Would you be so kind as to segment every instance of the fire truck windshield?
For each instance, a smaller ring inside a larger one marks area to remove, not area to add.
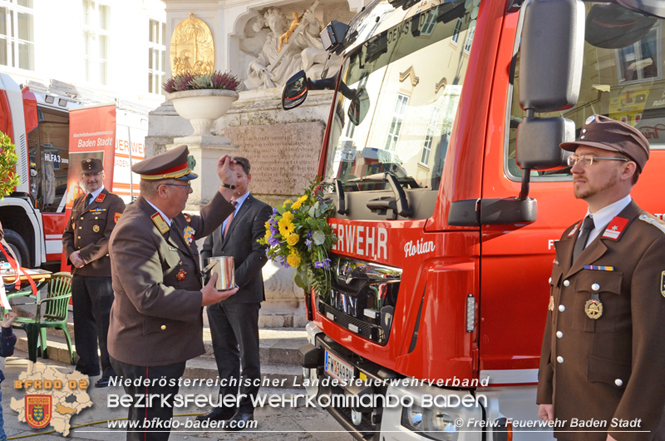
[[[466,71],[475,25],[471,7],[465,9],[465,0],[459,0],[442,4],[413,14],[403,21],[404,10],[386,9],[379,21],[373,20],[365,25],[378,27],[387,22],[399,23],[380,32],[369,32],[373,37],[357,47],[347,57],[342,72],[343,78],[337,98],[329,142],[329,155],[327,159],[326,177],[339,179],[343,182],[358,182],[357,178],[388,172],[395,174],[400,182],[408,182],[411,187],[435,190],[439,188],[444,161]],[[347,191],[386,189],[387,183],[377,183],[358,185],[349,183]]]

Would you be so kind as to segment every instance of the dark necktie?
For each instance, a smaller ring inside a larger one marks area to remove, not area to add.
[[[86,202],[85,206],[87,207],[91,202],[92,200],[92,194],[90,193],[88,193],[86,197]]]
[[[223,236],[226,237],[228,231],[234,217],[235,211],[235,210],[229,215],[229,216],[226,221],[225,227],[224,229]],[[235,209],[236,205],[237,205],[237,201],[231,199],[231,203]]]
[[[572,262],[576,262],[575,261],[584,249],[588,239],[590,232],[595,228],[593,220],[590,216],[586,216],[584,220],[582,226],[581,232],[578,237],[575,243],[573,253],[573,257]]]

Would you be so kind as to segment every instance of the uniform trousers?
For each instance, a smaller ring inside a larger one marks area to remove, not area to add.
[[[139,421],[138,426],[129,426],[134,428],[127,431],[127,441],[168,441],[170,434],[170,424],[173,414],[174,397],[179,391],[179,380],[185,372],[186,362],[178,363],[170,365],[149,367],[132,365],[118,361],[111,357],[111,362],[116,372],[120,377],[125,393],[134,398],[134,402],[137,406],[132,405],[128,412],[128,421]],[[142,401],[137,403],[138,396],[143,396]],[[162,397],[169,397],[164,399],[166,405],[162,405]]]
[[[100,371],[99,365],[100,361],[97,348],[98,342],[101,355],[101,372],[104,377],[114,376],[115,374],[109,360],[109,356],[107,348],[107,338],[109,326],[110,311],[114,298],[111,277],[101,277],[81,276],[75,274],[72,279],[72,296],[75,340],[76,350],[80,358],[75,369],[90,376],[99,375]]]
[[[253,413],[254,407],[251,397],[257,397],[261,377],[260,366],[258,320],[260,303],[237,303],[229,304],[223,302],[208,306],[207,310],[214,352],[220,379],[237,380],[219,388],[222,398],[227,395],[237,396],[239,390],[244,395],[237,406],[239,411]],[[240,378],[240,372],[241,362],[243,381],[239,389],[237,382]],[[245,385],[246,380],[251,380],[251,385]]]

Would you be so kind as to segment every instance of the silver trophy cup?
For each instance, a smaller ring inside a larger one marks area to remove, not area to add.
[[[230,290],[235,287],[235,280],[234,276],[235,268],[233,256],[218,256],[207,259],[207,265],[204,272],[209,272],[211,277],[214,272],[218,275],[218,278],[215,286],[217,290],[222,291]]]

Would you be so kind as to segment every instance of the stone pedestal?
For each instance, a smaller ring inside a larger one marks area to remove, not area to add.
[[[174,138],[188,134],[192,131],[191,124],[186,120],[178,115],[171,102],[166,101],[157,108],[149,113],[148,134],[145,139],[145,158],[149,158],[166,151],[166,146],[174,143]]]
[[[280,267],[272,262],[268,262],[263,269],[263,275],[266,292],[266,301],[262,303],[259,320],[259,326],[264,328],[287,327],[304,327],[307,322],[304,301],[304,291],[293,282],[292,277],[293,270]]]

